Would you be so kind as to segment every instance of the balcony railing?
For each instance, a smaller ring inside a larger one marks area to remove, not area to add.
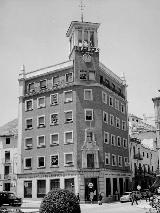
[[[138,153],[134,155],[134,159],[141,160],[143,160],[143,156],[139,153]]]
[[[11,177],[8,173],[7,175],[4,175],[4,179],[9,180],[11,179]]]

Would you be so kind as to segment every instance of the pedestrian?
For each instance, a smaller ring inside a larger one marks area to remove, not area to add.
[[[133,191],[131,195],[131,199],[132,201],[131,205],[135,204],[134,203],[135,201],[137,205],[138,205],[136,193]]]
[[[92,190],[90,193],[90,199],[92,205],[94,194],[94,192]]]
[[[145,196],[146,199],[146,203],[149,198],[150,201],[149,196],[149,191],[147,189],[146,194],[146,198]]]
[[[78,192],[77,194],[77,198],[79,203],[80,203],[80,196]]]
[[[101,191],[98,196],[98,204],[101,205],[102,205],[102,196]]]

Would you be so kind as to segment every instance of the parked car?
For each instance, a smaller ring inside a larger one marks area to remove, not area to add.
[[[1,191],[3,192],[0,192],[0,206],[1,206],[5,204],[7,204],[13,206],[21,206],[22,204],[22,199],[17,197],[14,193],[5,191]]]
[[[133,192],[125,192],[120,198],[120,202],[124,202],[131,201],[131,193]]]

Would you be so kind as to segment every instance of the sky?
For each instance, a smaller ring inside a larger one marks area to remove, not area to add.
[[[85,6],[83,11],[84,21],[100,23],[98,34],[100,54],[100,61],[120,77],[124,72],[127,83],[128,103],[128,108],[129,112],[143,118],[143,113],[150,117],[154,116],[154,105],[151,98],[159,96],[160,83],[160,0],[83,0]],[[21,66],[24,64],[27,72],[59,63],[69,60],[69,42],[66,33],[71,21],[81,21],[80,0],[0,0],[0,93],[0,126],[10,121],[18,116],[18,77]]]

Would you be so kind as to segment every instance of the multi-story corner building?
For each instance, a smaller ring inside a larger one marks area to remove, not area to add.
[[[8,123],[1,127],[0,128],[0,191],[4,191],[3,190],[7,191],[11,191],[16,193],[17,189],[17,169],[18,151],[17,147],[18,137],[18,120],[16,119]]]
[[[106,197],[113,196],[117,190],[121,194],[128,189],[131,176],[130,171],[128,141],[128,124],[127,107],[126,84],[127,83],[99,62],[98,37],[97,31],[99,27],[99,23],[81,22],[73,21],[70,25],[66,35],[69,39],[70,45],[70,50],[69,61],[56,65],[29,72],[25,72],[24,66],[19,76],[19,150],[21,150],[20,169],[18,177],[18,190],[19,195],[24,197],[41,198],[51,189],[56,188],[63,188],[71,190],[76,193],[80,193],[81,201],[89,200],[89,194],[92,189],[94,192],[94,199],[97,199],[98,192],[103,192]]]

